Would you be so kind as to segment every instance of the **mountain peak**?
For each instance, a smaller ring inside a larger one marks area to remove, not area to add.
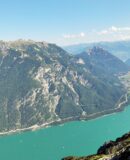
[[[94,47],[90,49],[87,51],[88,55],[98,55],[102,54],[107,55],[111,53],[109,53],[101,47],[95,46]]]
[[[94,47],[88,51],[84,52],[83,52],[80,54],[76,56],[82,59],[83,59],[87,66],[89,64],[90,67],[93,71],[98,69],[99,72],[99,67],[103,74],[103,71],[111,74],[112,73],[117,74],[115,73],[120,73],[128,70],[128,66],[119,59],[101,47],[98,47],[96,46]],[[92,67],[93,65],[93,69]]]

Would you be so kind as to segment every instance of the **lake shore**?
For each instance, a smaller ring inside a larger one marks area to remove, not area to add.
[[[45,123],[41,125],[37,125],[37,124],[27,128],[23,128],[14,130],[12,130],[5,132],[0,132],[0,136],[4,136],[8,135],[15,134],[28,131],[33,131],[38,130],[44,128],[48,128],[46,127],[53,126],[63,124],[67,122],[74,121],[87,120],[85,121],[89,120],[99,118],[106,115],[112,114],[114,113],[123,111],[127,104],[129,100],[128,101],[128,97],[126,93],[125,96],[124,94],[125,100],[119,103],[116,108],[100,112],[95,113],[88,115],[83,115],[79,117],[80,116],[66,118],[64,119],[59,119],[55,121],[50,121],[52,122]]]

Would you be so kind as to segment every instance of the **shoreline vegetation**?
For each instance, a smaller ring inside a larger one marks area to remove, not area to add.
[[[38,130],[44,128],[46,128],[50,126],[59,125],[65,123],[65,122],[74,121],[87,120],[85,121],[89,120],[94,119],[107,115],[112,114],[114,113],[123,111],[127,104],[129,100],[128,99],[128,95],[126,94],[124,95],[119,99],[123,99],[121,98],[125,97],[125,100],[119,103],[118,101],[117,106],[117,107],[113,109],[106,110],[101,112],[94,113],[89,115],[83,116],[85,115],[78,117],[80,116],[75,117],[71,117],[63,119],[59,119],[55,121],[50,122],[42,124],[43,125],[36,125],[38,124],[28,127],[29,128],[24,128],[12,130],[4,132],[0,132],[0,136],[4,136],[14,134],[20,133],[28,131],[33,131]]]

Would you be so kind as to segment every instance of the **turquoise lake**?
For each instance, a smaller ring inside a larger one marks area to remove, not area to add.
[[[76,155],[81,156],[96,153],[97,149],[106,141],[113,140],[118,137],[123,135],[125,133],[130,131],[130,106],[129,106],[122,112],[121,112],[109,115],[99,118],[87,121],[80,121],[70,122],[63,125],[57,126],[52,127],[31,132],[24,132],[24,133],[0,137],[0,160],[61,160],[61,158],[70,155]]]

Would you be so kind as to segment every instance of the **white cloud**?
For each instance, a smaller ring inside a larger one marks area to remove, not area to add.
[[[128,27],[124,27],[110,26],[112,27],[108,27],[105,29],[100,30],[94,29],[88,30],[87,27],[85,32],[83,32],[76,34],[63,34],[62,37],[60,35],[60,39],[58,43],[66,45],[75,44],[91,42],[109,41],[113,41],[126,40],[130,40],[130,27],[126,26]]]
[[[83,32],[79,33],[81,34],[65,34],[62,36],[66,39],[72,39],[81,38],[85,37],[85,33]]]
[[[85,33],[83,32],[81,32],[80,35],[80,37],[85,37]]]
[[[130,27],[117,27],[113,26],[109,28],[101,31],[97,33],[99,34],[97,35],[104,35],[116,33],[130,33]]]

